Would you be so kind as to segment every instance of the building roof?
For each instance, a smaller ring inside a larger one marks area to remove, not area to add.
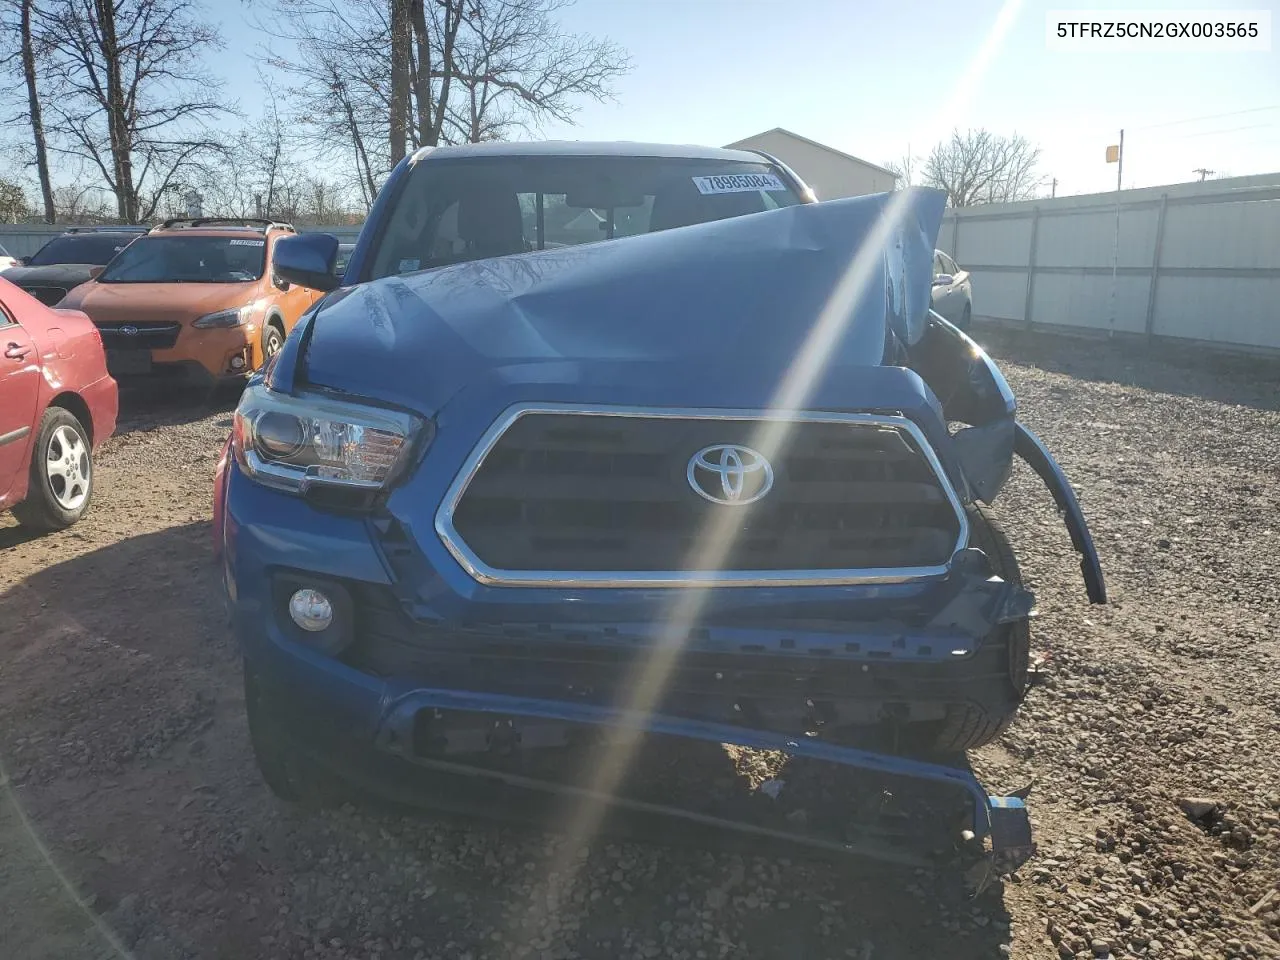
[[[691,145],[677,145],[616,141],[597,142],[585,141],[535,141],[515,142],[494,141],[422,148],[414,154],[414,161],[478,157],[527,156],[597,156],[652,157],[759,162],[762,158],[757,154],[742,150]]]
[[[879,165],[864,160],[822,143],[813,140],[780,127],[775,127],[727,145],[726,149],[741,149],[744,144],[770,134],[780,134],[793,139],[823,150],[847,160],[860,164],[896,178],[897,174]]]

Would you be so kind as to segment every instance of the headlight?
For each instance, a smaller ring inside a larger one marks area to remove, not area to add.
[[[201,316],[192,323],[195,328],[228,328],[238,326],[248,321],[252,308],[251,304],[242,307],[220,311]]]
[[[367,492],[383,489],[398,475],[416,438],[429,437],[430,422],[400,411],[312,395],[295,397],[270,391],[261,382],[246,388],[234,415],[235,450],[241,468],[258,482],[291,492],[306,493],[313,485]]]

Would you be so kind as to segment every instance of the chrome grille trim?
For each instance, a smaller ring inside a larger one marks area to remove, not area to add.
[[[648,588],[853,585],[910,583],[943,577],[950,571],[950,562],[932,566],[796,570],[644,571],[505,570],[490,567],[471,550],[453,524],[454,513],[487,456],[511,427],[523,416],[542,414],[565,414],[582,416],[861,424],[898,429],[909,435],[934,474],[956,516],[958,532],[952,555],[968,546],[970,530],[966,512],[938,457],[919,426],[909,418],[895,415],[809,411],[788,412],[619,406],[589,406],[549,403],[527,404],[519,403],[507,408],[482,435],[449,487],[437,511],[434,524],[437,535],[450,554],[473,579],[484,585],[518,587]]]

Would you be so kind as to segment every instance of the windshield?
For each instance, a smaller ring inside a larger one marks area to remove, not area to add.
[[[155,283],[178,282],[207,283],[233,283],[253,281],[261,277],[265,266],[265,239],[223,236],[162,236],[142,237],[116,258],[97,280],[104,283]]]
[[[760,212],[797,203],[801,199],[771,165],[764,163],[657,157],[508,157],[482,160],[423,162],[411,173],[377,248],[370,277],[376,278],[470,260],[600,241]]]
[[[344,243],[339,245],[335,263],[334,274],[340,277],[344,275],[352,253],[354,250],[355,244]]]
[[[28,262],[28,266],[42,266],[60,264],[79,264],[104,265],[110,262],[116,254],[124,249],[136,237],[126,234],[102,234],[67,235],[55,238],[44,245]]]

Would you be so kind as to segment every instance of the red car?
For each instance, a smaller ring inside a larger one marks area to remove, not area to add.
[[[118,409],[117,385],[107,372],[101,335],[86,315],[78,311],[50,309],[7,280],[0,279],[0,511],[12,509],[20,523],[39,530],[63,529],[77,521],[88,508],[93,488],[92,452],[115,428]]]

